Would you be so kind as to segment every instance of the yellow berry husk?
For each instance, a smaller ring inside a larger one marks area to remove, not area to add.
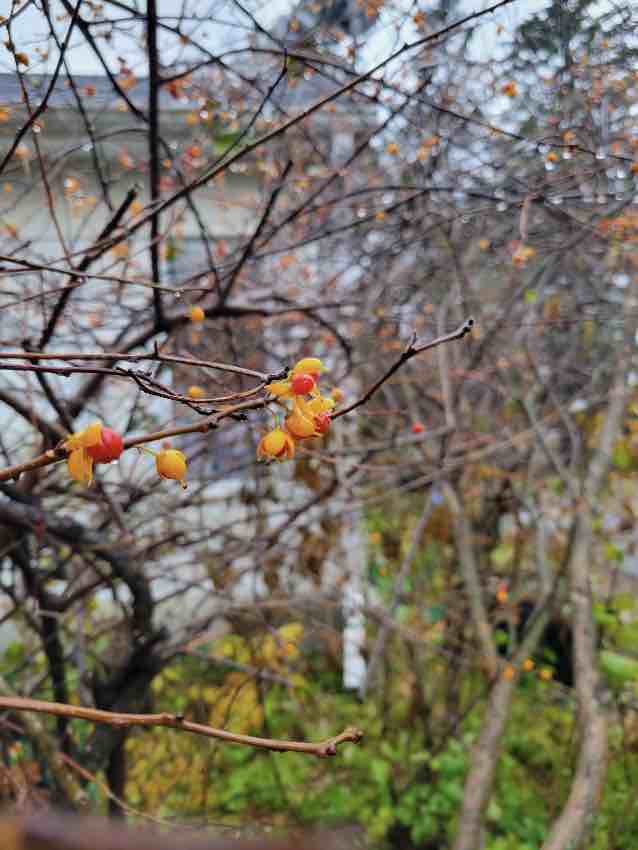
[[[294,413],[287,417],[285,421],[287,431],[295,438],[302,439],[318,435],[314,421],[298,413]]]
[[[190,398],[195,399],[199,399],[203,397],[205,393],[202,387],[195,385],[191,385],[188,389],[187,393]]]
[[[295,364],[292,370],[294,374],[301,373],[307,373],[313,375],[320,374],[324,369],[322,361],[318,358],[303,358]]]
[[[286,436],[281,429],[275,429],[274,431],[270,432],[264,437],[263,444],[263,448],[265,453],[272,456],[277,456],[286,448]]]
[[[289,381],[274,381],[264,387],[270,394],[276,397],[283,398],[291,396],[292,392],[291,386]]]
[[[84,432],[84,446],[87,448],[91,446],[97,445],[101,442],[102,436],[102,422],[97,421],[86,428]]]
[[[93,459],[88,454],[85,448],[81,447],[71,451],[67,460],[67,466],[70,476],[76,481],[87,486],[91,484],[93,479]]]
[[[181,451],[174,449],[162,449],[156,456],[156,466],[158,474],[165,479],[177,480],[181,482],[182,486],[186,486],[185,479],[187,467],[187,463],[185,455]]]
[[[318,396],[305,404],[305,410],[314,417],[320,413],[329,412],[335,407],[335,401],[331,397]]]
[[[257,455],[258,459],[275,459],[279,461],[294,458],[295,446],[294,440],[290,434],[278,427],[269,432],[261,439],[257,449]]]
[[[88,448],[92,446],[97,445],[101,442],[102,434],[102,423],[97,421],[81,431],[71,435],[64,444],[65,448],[71,451],[80,448]]]
[[[85,450],[100,443],[102,438],[102,422],[96,421],[81,431],[71,435],[63,446],[70,452],[66,462],[69,474],[74,480],[86,485],[91,485],[93,478],[93,466],[94,460]]]
[[[340,388],[336,387],[331,390],[331,397],[334,399],[335,403],[342,401],[344,397],[343,391]]]

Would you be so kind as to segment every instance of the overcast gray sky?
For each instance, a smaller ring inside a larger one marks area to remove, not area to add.
[[[199,25],[198,34],[207,33],[206,43],[214,50],[235,42],[244,35],[243,24],[250,28],[250,21],[229,2],[208,0],[156,0],[160,16],[178,15],[185,5],[204,19],[211,22]],[[43,45],[49,27],[42,13],[32,4],[18,16],[12,27],[13,39],[17,49],[28,53],[32,62],[30,70],[40,73],[52,70],[57,57],[53,50],[46,63],[38,60],[35,48]],[[72,49],[68,55],[71,71],[76,74],[101,74],[104,70],[80,33],[72,41]],[[255,5],[248,0],[246,5],[256,9],[256,17],[263,26],[270,27],[280,14],[286,13],[294,5],[293,0],[270,0]],[[133,37],[116,37],[111,41],[109,53],[113,57],[112,70],[118,70],[117,55],[126,55],[133,66],[132,56],[134,44]],[[7,51],[0,45],[0,70],[8,71],[14,68],[13,62]],[[51,0],[50,8],[54,18],[63,17],[65,11],[60,0]],[[69,23],[64,18],[58,22],[58,35],[62,39]],[[0,0],[0,12],[8,11],[9,0]],[[190,32],[196,24],[186,23],[183,30]],[[109,17],[118,13],[112,6],[108,11]],[[211,7],[215,9],[215,17],[209,17]],[[142,58],[142,51],[138,50],[137,55]],[[100,46],[105,46],[105,41],[100,41]]]
[[[207,43],[214,51],[235,43],[243,36],[242,23],[250,24],[232,3],[209,0],[186,0],[188,7],[196,10],[208,23],[201,24],[197,33],[207,32]],[[46,62],[39,61],[34,49],[42,44],[48,28],[40,11],[31,4],[15,21],[12,32],[17,49],[28,53],[32,61],[31,70],[39,74],[51,70],[56,58],[53,50]],[[518,0],[511,5],[483,19],[475,41],[475,49],[480,51],[493,49],[497,23],[508,28],[517,25],[521,19],[546,7],[549,0]],[[369,39],[369,62],[377,62],[396,46],[396,32],[388,12]],[[103,72],[99,62],[80,34],[72,41],[73,47],[68,56],[72,72],[76,74],[99,74]],[[268,29],[280,15],[288,13],[295,4],[294,0],[269,0],[250,6],[256,9],[256,18]],[[111,43],[112,70],[118,70],[117,55],[125,55],[134,69],[136,55],[143,62],[143,52],[134,48],[133,36],[114,38]],[[185,0],[157,0],[161,16],[179,14]],[[461,5],[466,13],[489,6],[488,0],[467,0]],[[0,46],[0,70],[13,71],[13,58]],[[51,0],[51,10],[55,17],[63,15],[64,11],[60,0]],[[60,38],[65,34],[67,23],[63,20],[58,23]],[[430,2],[421,2],[421,6],[426,13]],[[406,8],[414,8],[411,0],[405,0]],[[0,0],[0,7],[8,6],[9,0]],[[184,28],[188,31],[193,25],[188,23]],[[210,8],[214,9],[214,17],[210,17]],[[144,74],[142,66],[137,71]]]

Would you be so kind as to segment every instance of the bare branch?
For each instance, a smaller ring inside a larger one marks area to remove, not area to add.
[[[300,752],[320,757],[335,756],[339,745],[346,742],[357,743],[362,739],[363,733],[355,728],[348,728],[339,734],[321,742],[313,743],[262,738],[219,729],[186,720],[183,716],[165,713],[155,714],[127,714],[77,706],[18,697],[0,697],[0,708],[24,712],[34,712],[110,725],[123,728],[138,726],[159,726],[168,727],[207,737],[267,750],[282,752]]]

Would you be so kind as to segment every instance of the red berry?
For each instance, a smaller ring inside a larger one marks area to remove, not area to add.
[[[305,395],[309,393],[314,389],[315,383],[313,376],[307,373],[300,373],[293,375],[291,382],[292,391],[296,395]]]
[[[412,432],[418,434],[418,433],[422,433],[424,430],[424,425],[420,422],[415,422],[412,426]]]
[[[95,462],[108,463],[119,458],[123,450],[123,444],[122,437],[115,431],[107,427],[102,427],[101,432],[101,442],[96,445],[88,447],[86,450],[89,455]]]
[[[314,421],[316,429],[319,433],[324,434],[329,430],[331,423],[331,418],[329,412],[324,412],[319,414],[314,417]]]

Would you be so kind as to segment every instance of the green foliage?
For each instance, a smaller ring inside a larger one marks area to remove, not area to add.
[[[399,620],[420,640],[412,647],[393,633],[387,640],[382,686],[363,703],[341,687],[340,655],[314,634],[311,639],[300,623],[288,622],[262,634],[232,635],[200,648],[204,655],[228,660],[229,668],[192,658],[177,660],[155,680],[156,710],[179,711],[191,718],[239,731],[278,738],[319,740],[354,724],[366,732],[361,745],[345,745],[332,760],[317,760],[295,753],[277,754],[206,741],[165,730],[136,732],[130,740],[127,797],[135,807],[171,818],[207,820],[229,824],[314,825],[324,828],[359,825],[370,847],[447,848],[453,841],[473,745],[483,725],[487,684],[477,658],[469,653],[465,597],[455,577],[447,511],[434,513],[404,586]],[[569,693],[530,664],[518,682],[496,775],[495,788],[486,813],[486,850],[515,850],[539,848],[571,785],[578,743],[574,725],[575,705]],[[631,850],[638,817],[628,813],[638,766],[638,748],[615,726],[611,742],[610,774],[595,835],[595,850]],[[368,564],[370,577],[381,600],[391,598],[399,565],[410,543],[419,506],[407,500],[400,510],[372,512],[368,517]],[[618,693],[634,682],[638,636],[634,617],[636,602],[631,594],[617,593],[593,607],[602,635],[601,665]],[[288,680],[289,686],[255,678],[231,664],[272,672]],[[494,565],[494,544],[486,548],[485,568],[507,575],[509,559]],[[557,652],[541,645],[535,654],[536,664],[557,665]],[[609,544],[604,552],[609,561],[619,562],[619,550]],[[490,481],[494,471],[486,467],[483,474]]]
[[[160,709],[185,710],[190,715],[217,713],[234,693],[228,727],[276,737],[319,740],[353,724],[366,730],[361,746],[346,745],[333,760],[315,760],[299,754],[275,754],[195,739],[163,730],[137,733],[128,751],[134,763],[127,793],[132,803],[168,817],[189,816],[233,824],[316,825],[326,828],[357,824],[366,830],[370,847],[386,847],[401,833],[413,847],[449,847],[453,838],[472,746],[482,724],[483,703],[470,708],[470,695],[477,692],[468,679],[466,691],[468,712],[456,730],[451,731],[443,715],[433,724],[431,715],[441,711],[445,672],[435,660],[422,672],[429,685],[423,716],[413,710],[418,684],[411,676],[406,658],[392,646],[393,667],[387,670],[383,699],[371,699],[361,704],[354,695],[333,688],[337,680],[327,675],[325,654],[306,655],[307,669],[291,689],[279,684],[257,688],[248,676],[235,672],[212,676],[205,666],[190,659],[178,662],[165,671],[155,689]],[[569,791],[575,753],[573,734],[574,707],[570,699],[554,700],[551,683],[541,681],[531,672],[523,675],[516,694],[497,773],[495,791],[487,812],[487,850],[538,848],[546,835],[552,812]],[[637,754],[623,751],[623,739],[617,735],[612,740],[612,768],[601,821],[615,831],[616,847],[629,850],[631,830],[623,825],[624,812],[632,793],[625,776],[637,776]],[[234,637],[231,643],[235,657],[248,651],[244,641]],[[613,767],[616,757],[628,763],[624,771]],[[596,847],[607,848],[600,829]]]

